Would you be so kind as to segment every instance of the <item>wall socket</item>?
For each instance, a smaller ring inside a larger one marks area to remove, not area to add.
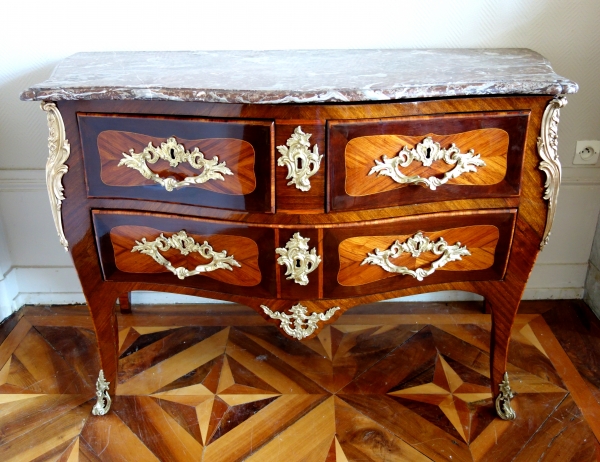
[[[572,164],[579,165],[585,164],[590,165],[596,164],[600,156],[600,141],[596,140],[585,140],[581,141],[577,141],[576,146],[575,156]]]

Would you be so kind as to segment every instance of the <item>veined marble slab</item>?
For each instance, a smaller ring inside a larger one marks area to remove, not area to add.
[[[26,90],[21,95],[21,100],[156,100],[267,104],[377,101],[456,96],[502,95],[515,94],[555,95],[578,92],[578,84],[556,74],[547,60],[538,53],[524,49],[395,49],[391,50],[319,50],[241,51],[151,52],[110,52],[78,53],[67,58],[58,65],[49,79]]]

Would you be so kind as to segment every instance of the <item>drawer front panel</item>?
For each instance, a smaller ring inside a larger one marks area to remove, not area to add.
[[[324,262],[324,279],[330,282],[324,287],[324,297],[351,297],[383,292],[421,285],[474,280],[500,280],[504,276],[516,214],[515,210],[486,212],[466,212],[391,220],[375,225],[358,225],[353,227],[324,230],[324,245],[327,257]]]
[[[144,226],[126,226],[113,227],[109,233],[115,255],[115,266],[121,271],[128,273],[164,273],[173,272],[176,276],[179,268],[186,268],[188,271],[179,271],[182,275],[180,279],[195,276],[191,272],[201,264],[200,275],[230,284],[244,286],[255,286],[261,282],[261,274],[258,263],[259,252],[255,241],[246,237],[225,234],[205,236],[196,234],[170,233]],[[177,236],[175,241],[172,236]],[[223,254],[220,259],[218,254]]]
[[[384,119],[373,121],[332,121],[328,122],[329,144],[330,210],[359,209],[468,198],[514,196],[519,195],[524,144],[529,114],[520,113],[472,114]]]
[[[128,281],[178,285],[220,292],[259,296],[271,296],[275,295],[274,252],[260,252],[261,248],[275,248],[275,230],[230,223],[212,222],[168,216],[138,213],[93,211],[93,215],[97,241],[105,279],[112,281]]]
[[[238,210],[271,212],[274,208],[272,193],[273,175],[272,122],[235,121],[114,116],[79,114],[78,118],[84,154],[89,195],[95,197],[131,198],[181,203]]]

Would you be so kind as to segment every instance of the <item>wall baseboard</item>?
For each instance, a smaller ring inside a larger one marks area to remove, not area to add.
[[[166,293],[141,291],[132,293],[132,304],[156,305],[163,304],[211,304],[220,303],[227,304],[228,302],[211,299]],[[27,305],[59,305],[86,304],[85,298],[82,293],[19,293],[14,300],[14,304],[20,307]],[[446,291],[435,293],[425,294],[387,300],[382,302],[444,302],[467,301],[482,301],[483,297],[472,293],[457,291]],[[582,299],[584,295],[584,288],[547,288],[543,289],[526,289],[522,300],[569,299]]]
[[[29,170],[17,169],[0,169],[0,192],[11,191],[41,191],[46,190],[45,170],[41,169],[33,169]]]
[[[4,319],[17,310],[23,305],[19,305],[16,301],[19,293],[16,268],[11,268],[0,281],[0,321]]]
[[[594,263],[590,262],[585,287],[584,300],[596,315],[600,318],[600,271]]]
[[[77,304],[86,303],[74,267],[16,267],[9,274],[11,282],[5,283],[9,277],[0,282],[11,285],[8,293],[10,308],[3,308],[2,314],[4,318],[23,305],[68,304]],[[523,298],[527,300],[552,299],[582,299],[584,295],[584,286],[587,269],[587,264],[537,264]],[[219,302],[211,299],[159,292],[138,291],[132,294],[132,304],[198,304]],[[482,299],[480,295],[459,291],[446,291],[399,298],[390,301],[453,302],[451,301],[477,301]]]

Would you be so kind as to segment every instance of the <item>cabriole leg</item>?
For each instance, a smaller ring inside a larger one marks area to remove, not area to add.
[[[118,340],[117,321],[115,313],[115,302],[118,295],[110,291],[97,291],[93,295],[88,297],[88,304],[94,327],[98,344],[101,368],[96,385],[96,389],[97,402],[93,409],[93,415],[103,415],[107,413],[111,404],[111,399],[109,395],[109,385],[113,384],[112,394],[115,394],[118,362]]]
[[[499,291],[492,294],[486,295],[486,308],[490,309],[492,314],[492,332],[490,358],[490,363],[492,395],[496,397],[496,409],[499,417],[504,420],[514,420],[516,415],[511,405],[511,399],[515,396],[509,385],[507,370],[507,360],[511,331],[517,312],[520,300],[510,296],[507,292]]]
[[[121,314],[131,314],[131,292],[126,292],[121,294],[118,296],[119,302],[120,310]]]

